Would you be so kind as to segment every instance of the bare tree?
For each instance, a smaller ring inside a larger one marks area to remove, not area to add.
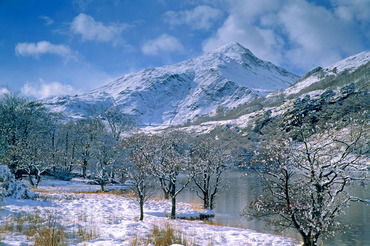
[[[151,136],[143,134],[135,134],[128,139],[125,144],[129,150],[129,158],[131,162],[126,165],[124,170],[122,170],[125,174],[127,178],[131,181],[133,187],[133,191],[139,203],[140,207],[140,220],[144,220],[144,204],[151,196],[153,191],[154,185],[154,180],[151,174],[151,166],[153,163],[153,157],[154,153],[152,151],[151,141],[150,140]]]
[[[44,172],[52,167],[50,164],[51,159],[48,153],[49,148],[42,139],[38,138],[37,140],[35,139],[23,141],[19,143],[15,149],[15,152],[17,156],[18,162],[18,168],[27,173],[30,184],[34,187],[38,187],[39,183],[41,180],[41,176]]]
[[[51,148],[51,144],[53,124],[54,124],[50,116],[43,106],[38,103],[25,101],[17,106],[13,112],[13,118],[16,122],[13,123],[12,136],[13,134],[14,139],[8,147],[10,151],[7,155],[4,161],[6,162],[16,170],[28,173],[30,184],[37,187],[41,179],[41,174],[52,167]],[[35,180],[33,180],[32,175],[35,175]]]
[[[101,190],[105,192],[105,186],[112,181],[110,175],[113,171],[114,165],[117,160],[118,154],[117,156],[119,146],[118,142],[114,136],[104,128],[104,126],[98,119],[96,123],[98,131],[94,142],[91,154],[92,159],[90,164],[91,166],[90,170],[93,174],[93,178],[97,184],[101,185]]]
[[[171,219],[176,219],[176,196],[188,185],[192,178],[193,172],[189,164],[189,160],[188,137],[185,133],[177,131],[171,131],[163,134],[160,138],[155,140],[157,145],[155,152],[155,157],[153,163],[153,174],[159,181],[162,189],[171,199],[172,204],[171,211]],[[182,174],[182,182],[178,181],[180,173]]]
[[[116,107],[113,107],[104,112],[102,116],[106,119],[111,132],[118,142],[119,138],[120,139],[121,135],[123,132],[131,130],[135,125],[135,118],[131,115],[123,113]]]
[[[7,164],[13,172],[17,170],[17,161],[16,156],[11,154],[12,150],[21,140],[24,132],[26,132],[24,128],[28,125],[22,123],[21,111],[22,113],[21,106],[27,102],[26,99],[11,93],[6,93],[1,96],[0,101],[0,158],[2,162]]]
[[[230,155],[225,148],[222,147],[218,141],[213,138],[209,136],[200,136],[193,144],[190,152],[191,162],[194,169],[194,173],[193,180],[199,191],[196,192],[198,196],[203,200],[203,209],[213,209],[216,196],[218,192],[222,185],[221,181],[222,181],[221,177],[226,168],[226,166],[230,161]]]
[[[89,165],[94,159],[94,149],[97,142],[98,142],[99,134],[104,131],[104,126],[99,119],[93,118],[95,119],[91,119],[81,120],[76,122],[76,127],[79,129],[80,135],[78,139],[78,156],[80,159],[79,163],[82,170],[82,176],[86,179]]]
[[[59,173],[58,176],[63,175],[71,177],[72,176],[72,172],[79,164],[80,159],[79,154],[81,146],[80,144],[80,140],[83,136],[82,133],[83,129],[79,127],[79,123],[72,121],[65,123],[60,123],[57,136],[57,146],[61,151],[61,158],[59,158],[59,165],[57,166],[55,174]]]
[[[338,227],[337,217],[343,212],[343,208],[349,206],[352,201],[366,201],[360,198],[353,197],[348,192],[347,186],[365,182],[367,178],[366,166],[369,162],[368,155],[363,153],[369,143],[369,126],[365,124],[354,125],[352,129],[347,128],[340,130],[331,129],[322,133],[316,128],[316,133],[312,135],[312,127],[309,134],[302,126],[299,131],[300,142],[295,142],[288,138],[270,139],[264,145],[264,150],[259,153],[259,161],[263,166],[258,170],[264,189],[264,193],[244,210],[244,214],[250,218],[262,218],[275,225],[282,227],[294,227],[302,237],[305,246],[317,245],[320,237],[334,234]]]

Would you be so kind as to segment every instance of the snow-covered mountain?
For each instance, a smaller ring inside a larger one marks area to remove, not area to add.
[[[227,126],[227,128],[234,127],[240,129],[246,128],[257,124],[256,120],[268,122],[270,118],[282,116],[287,114],[298,105],[304,108],[307,106],[307,110],[312,110],[318,115],[322,109],[322,104],[330,105],[330,112],[325,112],[329,115],[336,111],[345,111],[345,103],[350,104],[352,99],[356,102],[358,107],[352,105],[353,109],[360,110],[369,108],[370,74],[370,51],[365,51],[342,60],[324,68],[318,67],[309,72],[291,86],[283,90],[273,92],[263,98],[259,98],[228,112],[224,115],[206,119],[206,121],[202,120],[185,128],[188,131],[207,132],[213,129],[217,126]],[[269,112],[267,116],[265,112]]]
[[[201,115],[213,113],[220,107],[229,109],[245,103],[257,96],[264,96],[273,91],[286,88],[293,84],[299,77],[271,63],[259,59],[248,50],[237,43],[232,43],[220,47],[197,58],[188,60],[174,65],[155,68],[150,68],[137,72],[125,75],[104,86],[82,95],[58,97],[50,98],[44,101],[47,108],[57,112],[61,112],[70,117],[83,117],[93,114],[100,114],[112,107],[116,107],[124,113],[135,115],[143,125],[178,125]]]

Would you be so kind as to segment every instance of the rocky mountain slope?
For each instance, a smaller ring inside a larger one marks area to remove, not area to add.
[[[220,47],[197,58],[188,60],[174,65],[155,68],[149,68],[139,72],[127,74],[104,86],[82,95],[49,98],[44,101],[46,107],[55,112],[60,112],[69,117],[78,118],[101,114],[105,111],[114,108],[118,108],[121,112],[135,116],[143,126],[152,125],[179,125],[191,120],[195,117],[207,114],[214,114],[219,109],[231,109],[246,103],[257,96],[263,97],[273,91],[286,88],[293,84],[299,77],[271,63],[258,59],[247,49],[236,43],[232,43]]]

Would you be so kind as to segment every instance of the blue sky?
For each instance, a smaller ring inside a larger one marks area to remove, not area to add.
[[[53,95],[74,94],[88,91],[104,84],[126,73],[138,71],[145,68],[167,65],[198,56],[225,43],[238,42],[250,50],[259,58],[270,61],[294,73],[301,75],[317,66],[326,66],[354,54],[370,49],[370,0],[199,0],[0,0],[0,91],[11,90],[32,97],[41,98]]]

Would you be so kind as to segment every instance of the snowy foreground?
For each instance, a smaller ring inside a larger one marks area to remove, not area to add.
[[[33,200],[19,200],[11,198],[7,198],[3,201],[0,216],[1,224],[5,221],[7,217],[21,214],[38,212],[41,216],[52,212],[58,217],[58,223],[62,224],[67,231],[79,227],[88,228],[96,233],[98,237],[92,240],[79,243],[71,243],[71,245],[133,245],[135,238],[139,240],[147,238],[154,226],[160,226],[170,223],[172,227],[181,232],[191,244],[200,245],[301,245],[294,239],[269,234],[259,233],[252,230],[206,224],[202,221],[190,220],[170,220],[165,216],[170,210],[170,202],[151,200],[146,203],[144,222],[138,221],[139,211],[139,204],[133,199],[125,196],[108,193],[97,193],[99,186],[86,184],[82,180],[74,179],[69,182],[65,181],[47,180],[42,181],[38,189],[34,190],[40,197]],[[3,233],[1,235],[1,245],[33,245],[33,239],[19,233]],[[189,217],[197,213],[192,204],[178,203],[176,213],[182,217]]]

